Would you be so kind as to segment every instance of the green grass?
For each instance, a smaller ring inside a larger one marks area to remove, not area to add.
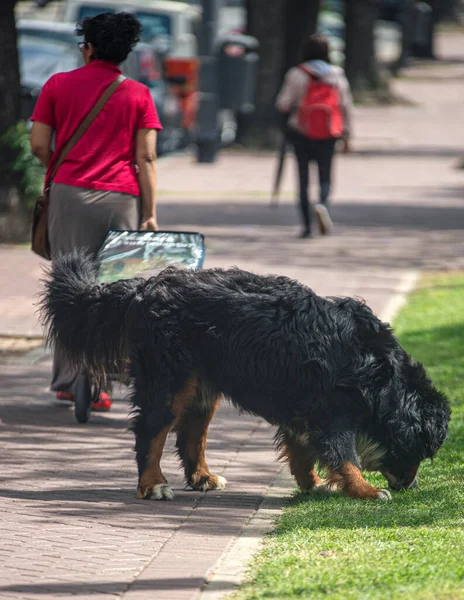
[[[365,502],[338,497],[319,497],[313,494],[297,494],[283,513],[274,532],[267,538],[263,551],[253,560],[247,580],[235,596],[239,600],[277,599],[374,599],[455,600],[464,599],[464,336],[464,274],[428,276],[396,320],[395,328],[402,344],[414,357],[423,362],[436,386],[448,395],[453,411],[449,436],[433,463],[424,462],[421,468],[418,489],[394,494],[392,502],[379,501]],[[385,482],[379,474],[371,474],[366,478],[375,485],[385,488]]]

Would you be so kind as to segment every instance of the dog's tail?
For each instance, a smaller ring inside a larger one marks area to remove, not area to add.
[[[100,284],[97,279],[97,262],[81,251],[77,250],[57,258],[51,267],[41,302],[41,321],[48,329],[47,343],[53,347],[73,370],[78,371],[84,363],[97,379],[104,379],[107,372],[123,373],[127,355],[124,331],[125,314],[131,301],[136,293],[136,286],[125,281],[121,281],[111,284]]]

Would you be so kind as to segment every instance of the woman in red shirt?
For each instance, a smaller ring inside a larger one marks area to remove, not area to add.
[[[153,100],[147,86],[126,78],[119,86],[79,141],[66,156],[51,183],[48,225],[52,259],[59,254],[80,247],[96,253],[102,244],[109,229],[141,230],[157,230],[155,193],[156,185],[156,136],[161,127]],[[45,187],[49,185],[51,171],[62,149],[79,125],[108,87],[121,73],[119,66],[127,57],[140,39],[141,25],[135,17],[127,13],[105,14],[83,20],[76,30],[76,35],[85,37],[79,45],[86,65],[71,72],[56,74],[47,81],[39,97],[32,117],[31,146],[33,152],[47,168]],[[57,400],[72,400],[76,376],[55,353],[51,390],[56,392]],[[101,392],[99,400],[93,404],[93,410],[108,410],[111,406],[109,395]]]

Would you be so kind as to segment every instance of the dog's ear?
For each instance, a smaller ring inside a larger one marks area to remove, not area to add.
[[[450,415],[450,410],[446,398],[434,388],[429,380],[424,379],[420,388],[401,393],[398,389],[397,397],[402,397],[401,401],[389,406],[382,422],[385,442],[398,458],[410,460],[416,464],[427,458],[432,458],[438,451],[447,436],[447,428]]]
[[[422,420],[422,438],[427,458],[433,458],[447,437],[448,422],[450,418],[451,412],[446,399],[443,394],[432,388],[433,392],[430,402],[426,403],[423,409]]]

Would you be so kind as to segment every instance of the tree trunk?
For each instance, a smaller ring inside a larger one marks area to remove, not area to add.
[[[442,21],[448,21],[459,22],[459,4],[458,0],[441,0],[441,7],[440,12],[438,16],[438,20]]]
[[[435,42],[436,28],[440,19],[440,12],[442,8],[441,0],[429,0],[427,3],[432,11],[429,13],[419,13],[417,22],[415,39],[411,47],[411,53],[414,57],[428,59],[432,60],[436,58],[435,49]]]
[[[18,121],[20,108],[20,83],[16,28],[14,8],[17,0],[0,0],[0,123],[0,137],[13,125]],[[0,211],[10,208],[17,193],[12,175],[7,166],[12,159],[12,152],[0,142]]]
[[[286,39],[285,48],[284,73],[290,68],[298,64],[300,57],[300,51],[303,41],[310,35],[316,32],[317,20],[320,7],[320,0],[287,0],[286,7],[286,28],[285,35]]]
[[[260,64],[257,87],[256,112],[240,122],[239,139],[244,144],[265,147],[276,147],[280,126],[278,116],[274,107],[275,99],[282,83],[285,72],[298,63],[300,48],[304,39],[316,30],[320,0],[246,0],[247,20],[247,33],[257,38],[260,44]]]
[[[15,124],[19,118],[20,94],[20,83],[16,28],[14,8],[17,0],[0,0],[0,38],[1,42],[0,47],[0,136],[6,132],[10,126]]]
[[[284,69],[285,45],[285,8],[286,0],[246,0],[247,16],[247,33],[257,38],[260,45],[260,59],[256,98],[256,110],[240,133],[240,141],[248,145],[263,147],[275,147],[277,139],[276,128],[277,121],[274,103],[282,81],[282,76]]]
[[[376,59],[374,37],[374,29],[378,13],[378,4],[376,0],[346,0],[345,25],[345,70],[353,92],[355,99],[362,100],[369,98],[378,100],[386,100],[388,96],[388,85]]]

